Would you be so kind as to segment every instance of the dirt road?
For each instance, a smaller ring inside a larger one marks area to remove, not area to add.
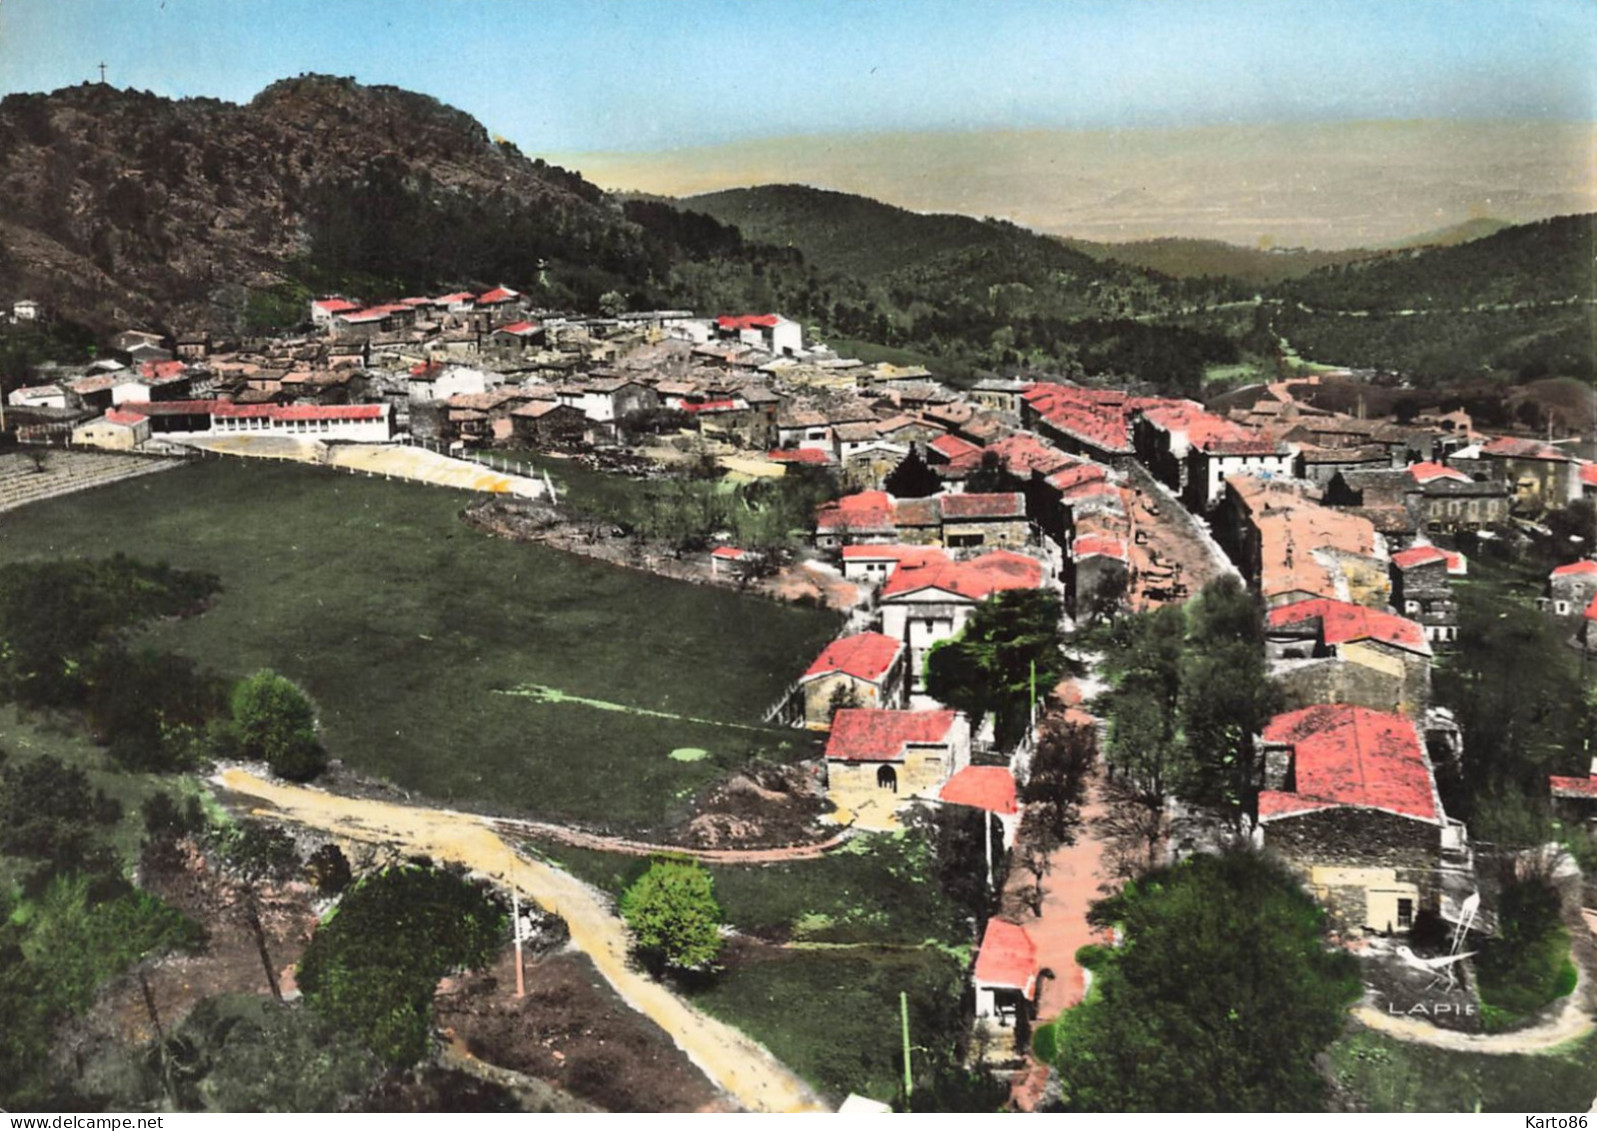
[[[593,890],[563,871],[538,861],[520,858],[484,821],[472,815],[349,798],[265,779],[233,767],[212,779],[228,791],[264,802],[262,814],[303,824],[337,836],[370,843],[396,844],[405,851],[461,864],[517,891],[568,921],[572,944],[587,954],[624,1001],[662,1027],[705,1075],[742,1107],[751,1111],[829,1111],[804,1083],[755,1042],[733,1028],[701,1013],[662,985],[630,968],[626,928]]]

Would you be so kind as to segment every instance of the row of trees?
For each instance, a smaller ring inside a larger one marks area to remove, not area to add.
[[[1107,760],[1112,773],[1112,829],[1123,874],[1151,868],[1156,848],[1165,833],[1166,802],[1176,797],[1220,811],[1239,830],[1255,804],[1260,772],[1255,737],[1280,707],[1280,689],[1269,679],[1264,657],[1262,609],[1235,578],[1226,577],[1210,584],[1188,607],[1169,606],[1120,618],[1105,632],[1106,667],[1117,683],[1107,702],[1110,731]]]

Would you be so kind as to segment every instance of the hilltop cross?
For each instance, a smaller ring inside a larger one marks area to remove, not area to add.
[[[105,77],[107,66],[106,64],[102,62],[98,66],[100,73],[100,81],[102,85],[105,83]]]

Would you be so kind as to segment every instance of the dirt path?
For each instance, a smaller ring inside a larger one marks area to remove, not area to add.
[[[1571,956],[1577,971],[1577,983],[1557,1014],[1535,1027],[1499,1034],[1469,1034],[1440,1029],[1426,1022],[1401,1015],[1393,1016],[1363,1002],[1351,1013],[1362,1025],[1396,1039],[1457,1051],[1495,1055],[1545,1052],[1564,1044],[1587,1036],[1597,1029],[1597,1025],[1586,1002],[1591,986],[1591,976],[1588,966],[1589,948],[1576,945],[1571,947]],[[1582,917],[1597,940],[1597,915],[1586,911]]]
[[[627,1004],[660,1026],[709,1079],[749,1111],[828,1111],[808,1087],[759,1045],[731,1027],[699,1012],[665,987],[630,968],[626,929],[594,891],[567,873],[538,861],[524,859],[484,821],[471,815],[340,796],[263,779],[241,768],[224,770],[213,780],[228,791],[265,802],[263,813],[361,842],[399,844],[405,851],[460,864],[522,893],[568,921],[572,944],[589,955],[598,970]]]
[[[852,835],[852,828],[841,829],[825,840],[802,844],[753,849],[708,849],[651,843],[590,833],[564,826],[524,820],[495,818],[487,821],[492,828],[507,837],[545,840],[597,851],[636,856],[668,855],[689,858],[706,864],[762,864],[817,858],[845,843]]]

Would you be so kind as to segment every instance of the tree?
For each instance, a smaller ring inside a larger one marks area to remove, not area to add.
[[[646,956],[668,967],[686,971],[704,971],[713,967],[720,953],[722,913],[713,893],[713,880],[708,871],[694,862],[660,859],[623,894],[620,903],[621,914],[633,934],[636,945]]]
[[[995,715],[997,744],[1002,748],[1011,747],[1026,732],[1033,690],[1044,696],[1069,670],[1060,629],[1061,607],[1058,595],[1045,589],[1003,591],[979,605],[959,636],[934,647],[926,658],[926,692],[937,700],[962,711],[977,721],[990,712]]]
[[[239,683],[234,690],[231,703],[234,724],[238,734],[241,753],[247,758],[265,761],[275,773],[291,780],[305,781],[313,778],[325,768],[327,759],[316,733],[314,705],[297,685],[269,669],[262,669]]]
[[[1085,1111],[1305,1111],[1323,1107],[1325,1083],[1313,1060],[1341,1031],[1347,1006],[1361,993],[1355,958],[1325,947],[1323,914],[1289,870],[1257,853],[1236,851],[1219,856],[1198,856],[1127,885],[1120,894],[1095,905],[1089,917],[1096,925],[1119,925],[1127,941],[1094,963],[1094,996],[1063,1015],[1051,1035],[1066,1109]]]
[[[433,995],[440,979],[452,971],[484,965],[504,943],[509,916],[503,902],[491,889],[451,871],[413,864],[390,867],[365,877],[345,892],[335,912],[319,926],[301,961],[297,980],[310,1007],[343,1029],[354,1033],[388,1065],[400,1067],[414,1063],[427,1053]]]
[[[893,471],[886,476],[883,482],[884,489],[895,497],[904,498],[920,498],[936,494],[943,489],[942,481],[928,465],[917,447],[911,447],[909,452]]]
[[[1051,846],[1073,843],[1088,776],[1096,759],[1096,730],[1089,724],[1072,723],[1061,713],[1050,713],[1041,721],[1030,771],[1023,793],[1027,814],[1036,820]]]

